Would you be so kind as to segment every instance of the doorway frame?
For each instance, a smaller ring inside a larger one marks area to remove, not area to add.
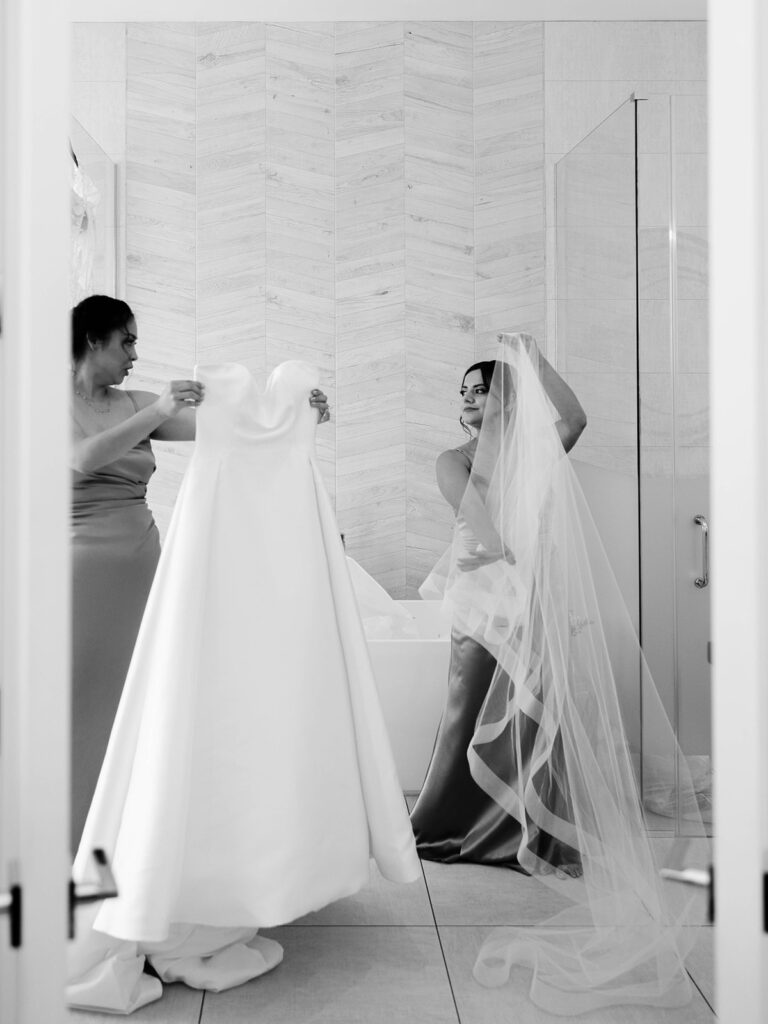
[[[3,833],[2,887],[7,884],[7,857],[18,850],[24,880],[40,870],[43,888],[26,893],[25,931],[45,951],[46,985],[19,959],[16,975],[21,1009],[18,1023],[64,1020],[49,995],[62,996],[64,975],[65,883],[67,875],[66,810],[68,778],[68,560],[66,534],[67,382],[58,361],[66,344],[66,256],[68,228],[62,170],[69,110],[69,20],[178,20],[180,0],[154,0],[150,6],[100,0],[81,0],[2,0],[5,39],[3,147],[5,303],[0,388],[3,422],[3,723],[18,717],[20,731],[14,744],[4,735],[3,757],[22,757],[20,787],[34,814],[16,812],[17,824]],[[719,1017],[730,1024],[756,1024],[768,1018],[768,940],[762,918],[763,873],[768,869],[768,621],[768,539],[764,525],[768,503],[768,431],[763,411],[768,388],[768,149],[762,128],[768,121],[768,73],[761,56],[768,52],[768,12],[759,0],[708,0],[711,276],[713,600],[715,798],[718,807],[716,975]],[[205,5],[185,2],[186,20],[235,18],[236,4]],[[539,4],[537,16],[523,3],[507,3],[506,19],[551,17],[558,4]],[[449,20],[467,7],[455,1],[425,15]],[[250,19],[277,17],[275,11],[250,2]],[[390,8],[388,17],[419,18],[418,4],[410,1],[407,14]],[[327,4],[345,14],[344,4]],[[315,2],[313,19],[323,17]]]
[[[23,892],[21,948],[10,949],[7,918],[0,918],[0,1002],[3,1018],[21,1024],[63,1021],[69,868],[69,541],[69,409],[68,366],[70,345],[68,315],[69,202],[67,183],[69,92],[69,5],[42,0],[0,0],[3,57],[0,84],[2,104],[2,215],[3,329],[0,347],[0,625],[2,689],[0,800],[0,890],[18,882]]]

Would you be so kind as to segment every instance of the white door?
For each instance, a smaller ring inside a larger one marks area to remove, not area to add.
[[[0,0],[0,60],[2,213],[0,217],[2,320],[0,347],[0,816],[0,894],[16,883],[21,889],[20,945],[12,947],[7,909],[0,917],[0,1021],[4,1024],[57,1024],[64,1019],[63,987],[66,945],[68,873],[69,591],[67,524],[68,515],[67,300],[68,223],[67,148],[69,22],[67,4],[49,0]]]
[[[718,1016],[728,1024],[763,1024],[768,1018],[768,953],[763,888],[764,873],[768,870],[768,411],[768,155],[765,130],[768,119],[768,7],[763,0],[709,0],[709,154],[710,176],[712,444],[713,717],[716,838],[716,995]]]

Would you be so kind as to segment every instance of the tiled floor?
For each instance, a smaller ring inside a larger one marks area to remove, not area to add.
[[[408,887],[390,884],[377,875],[364,891],[286,926],[265,932],[284,944],[285,960],[276,970],[244,986],[218,994],[196,992],[180,985],[166,986],[163,999],[129,1018],[136,1024],[474,1024],[541,1024],[564,1020],[539,1011],[527,998],[528,973],[520,968],[502,989],[485,989],[473,979],[472,968],[479,947],[495,926],[530,923],[546,898],[555,910],[557,897],[531,879],[512,872],[478,866],[423,863],[424,877]],[[712,928],[695,928],[699,940],[688,964],[695,986],[693,1001],[682,1010],[664,1011],[641,1008],[617,1008],[576,1018],[585,1024],[624,1024],[702,1024],[714,1021]],[[113,1017],[71,1012],[71,1024],[102,1024]]]

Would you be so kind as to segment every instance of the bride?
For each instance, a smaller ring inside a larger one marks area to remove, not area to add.
[[[459,861],[499,865],[519,869],[520,825],[471,776],[466,753],[475,730],[475,722],[497,668],[491,645],[470,631],[462,631],[456,618],[451,638],[451,654],[448,696],[427,775],[411,817],[420,857],[450,863]],[[504,550],[504,543],[487,511],[490,461],[497,449],[491,435],[502,430],[498,407],[500,389],[505,386],[510,404],[514,393],[510,368],[502,361],[482,361],[467,368],[460,389],[462,404],[461,423],[465,430],[477,432],[464,446],[441,453],[436,469],[439,488],[454,510],[463,545],[451,591],[451,602],[461,601],[466,618],[480,614],[475,586],[479,581],[506,580],[523,595],[513,550]],[[538,356],[543,388],[559,413],[555,428],[566,453],[574,446],[586,424],[586,416],[574,393],[542,356]],[[578,854],[547,837],[548,849],[541,854],[572,872],[578,863]],[[530,756],[535,732],[529,725],[521,739],[524,757]],[[436,580],[435,573],[422,589],[424,596],[433,596]],[[484,443],[477,451],[482,430]]]
[[[475,978],[485,985],[504,985],[514,964],[532,968],[530,998],[549,1013],[576,1014],[618,1004],[678,1006],[690,1000],[691,988],[684,964],[698,902],[693,896],[664,890],[642,807],[643,764],[662,762],[678,773],[680,807],[697,808],[690,776],[644,661],[632,625],[566,451],[585,424],[579,406],[565,386],[552,388],[553,372],[528,334],[501,334],[491,369],[465,377],[477,439],[457,452],[441,456],[442,489],[457,511],[453,543],[422,587],[422,596],[442,596],[454,628],[449,698],[424,789],[412,815],[421,856],[444,860],[469,860],[516,868],[528,875],[519,885],[532,890],[527,903],[539,919],[525,927],[498,930],[483,944],[475,966]],[[643,747],[633,750],[626,736],[641,695]],[[449,456],[456,480],[446,485]],[[688,830],[702,823],[694,811]]]

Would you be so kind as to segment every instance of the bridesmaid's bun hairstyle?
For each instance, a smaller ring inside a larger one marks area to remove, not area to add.
[[[89,340],[104,340],[115,330],[126,327],[129,320],[133,318],[133,313],[126,302],[109,296],[99,295],[91,295],[80,302],[72,310],[72,356],[75,363],[79,363],[87,352]]]

